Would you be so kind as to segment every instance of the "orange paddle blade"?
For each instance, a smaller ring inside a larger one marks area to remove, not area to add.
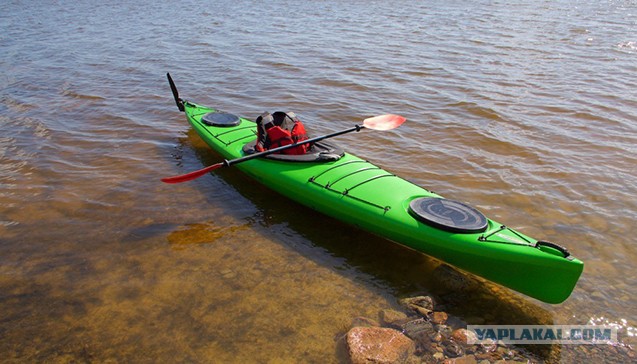
[[[363,125],[367,128],[375,130],[389,130],[397,128],[405,122],[406,118],[402,116],[393,114],[387,114],[368,118],[363,121]]]

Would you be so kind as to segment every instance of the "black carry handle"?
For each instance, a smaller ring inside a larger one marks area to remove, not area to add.
[[[555,243],[547,241],[537,241],[535,247],[544,246],[546,246],[557,250],[561,252],[564,256],[564,258],[570,257],[570,253],[567,248],[564,247]]]

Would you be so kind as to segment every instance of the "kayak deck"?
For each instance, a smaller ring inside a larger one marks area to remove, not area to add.
[[[270,188],[306,206],[439,259],[454,266],[548,303],[560,303],[570,295],[583,269],[583,263],[558,245],[533,239],[486,217],[485,228],[475,232],[449,231],[424,222],[410,211],[410,202],[420,198],[443,198],[439,195],[405,180],[371,163],[345,152],[341,157],[335,160],[302,163],[262,158],[258,158],[236,165],[241,171]],[[229,160],[245,156],[244,146],[256,138],[256,123],[242,117],[231,126],[208,125],[201,120],[207,114],[219,111],[183,100],[184,109],[189,122],[202,139],[213,149]]]

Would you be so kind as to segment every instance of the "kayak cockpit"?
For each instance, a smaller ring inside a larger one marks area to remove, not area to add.
[[[341,158],[345,154],[344,150],[337,146],[322,142],[317,142],[312,144],[312,145],[308,152],[304,154],[293,155],[289,154],[270,154],[264,157],[265,158],[273,160],[291,162],[322,162],[335,161]],[[257,151],[255,150],[256,140],[255,140],[244,145],[243,152],[247,155],[253,154]]]
[[[321,142],[316,142],[311,144],[310,150],[303,154],[270,154],[263,157],[267,159],[290,162],[322,162],[335,161],[341,158],[345,154],[343,149],[332,144]],[[203,123],[209,126],[220,127],[237,127],[241,122],[241,118],[233,114],[213,111],[205,114],[201,119]],[[256,153],[256,140],[255,140],[244,145],[243,152],[246,156]]]

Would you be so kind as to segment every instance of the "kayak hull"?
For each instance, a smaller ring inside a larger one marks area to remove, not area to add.
[[[287,197],[320,212],[441,260],[447,263],[547,303],[561,303],[571,294],[583,270],[583,263],[554,244],[543,244],[534,239],[487,218],[486,230],[474,233],[461,233],[444,230],[423,222],[410,213],[410,203],[417,198],[429,197],[443,198],[424,188],[420,187],[351,154],[345,153],[339,160],[304,163],[258,158],[237,164],[237,168],[262,184]],[[191,125],[201,138],[214,150],[228,160],[245,157],[244,145],[256,139],[256,123],[240,117],[240,123],[232,127],[208,125],[202,121],[202,117],[217,110],[185,101],[184,110]]]

